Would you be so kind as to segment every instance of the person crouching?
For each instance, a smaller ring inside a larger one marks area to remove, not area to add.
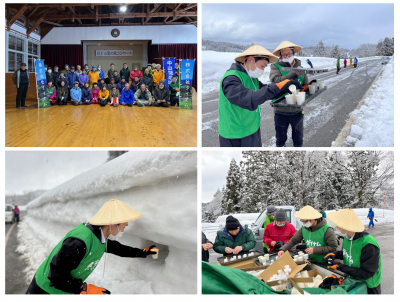
[[[82,92],[80,88],[79,87],[79,82],[77,81],[74,82],[74,87],[71,88],[70,93],[71,99],[71,103],[76,106],[82,104]]]
[[[58,104],[59,105],[67,105],[67,101],[69,94],[69,93],[68,89],[66,85],[66,80],[62,79],[60,82],[59,86],[57,88],[56,97],[53,98],[54,104],[57,100]]]
[[[156,107],[169,107],[169,103],[168,105],[169,99],[169,91],[165,86],[164,81],[160,81],[157,87],[155,88],[154,95],[155,100],[154,105]]]
[[[92,89],[89,87],[89,83],[88,81],[84,83],[84,87],[82,89],[82,104],[89,105],[91,104]],[[85,72],[85,70],[82,71]]]
[[[152,97],[151,93],[148,89],[144,83],[143,82],[140,86],[140,89],[137,89],[137,90],[134,96],[135,96],[135,104],[136,104],[140,107],[147,106],[151,106],[152,104]]]
[[[135,98],[131,89],[129,89],[129,83],[126,83],[124,88],[121,93],[120,102],[121,105],[126,106],[132,107],[135,101]]]
[[[104,86],[106,85],[102,86],[102,90],[101,92],[100,90],[99,97],[100,106],[106,106],[108,98],[109,98],[109,91],[108,91],[106,86]]]
[[[99,88],[97,83],[95,83],[97,82],[93,83],[93,86],[91,90],[92,91],[91,98],[91,103],[94,104],[99,104],[99,98],[100,88]]]
[[[119,91],[116,86],[115,84],[114,84],[109,94],[109,102],[110,106],[118,107],[119,103],[120,95]]]

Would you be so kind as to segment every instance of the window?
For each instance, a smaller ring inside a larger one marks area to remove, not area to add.
[[[28,42],[28,53],[34,55],[38,55],[38,45],[34,43]]]
[[[13,52],[9,52],[9,56],[8,69],[9,72],[13,72],[19,69],[21,64],[23,60],[23,54],[15,53]]]
[[[13,49],[19,51],[24,51],[23,47],[24,41],[24,40],[15,36],[11,35],[9,37],[9,43],[8,47],[9,49]]]

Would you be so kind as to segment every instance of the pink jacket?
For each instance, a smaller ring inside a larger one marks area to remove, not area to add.
[[[53,92],[53,93],[50,97],[51,100],[54,101],[54,97],[56,97],[56,92],[57,92],[55,88]]]
[[[130,77],[132,80],[133,82],[136,75],[137,76],[139,77],[139,81],[141,80],[142,76],[142,72],[138,70],[136,72],[135,70],[130,73]]]
[[[92,88],[92,95],[91,100],[94,100],[92,99],[97,98],[98,101],[99,99],[100,88],[98,86],[96,89]]]

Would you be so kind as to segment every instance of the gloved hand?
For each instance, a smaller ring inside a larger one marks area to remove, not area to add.
[[[274,247],[274,251],[279,251],[280,248],[284,245],[283,242],[284,241],[277,241]]]
[[[144,257],[145,259],[148,255],[157,254],[157,252],[151,251],[151,249],[157,247],[154,245],[147,247],[143,250],[144,254],[143,258]]]
[[[328,264],[329,265],[333,265],[335,258],[336,260],[336,255],[334,253],[330,253],[328,254],[323,258],[323,262]]]
[[[296,80],[290,80],[288,79],[281,82],[277,83],[276,84],[280,90],[280,93],[284,93],[287,92],[291,94],[291,90],[290,92],[289,87],[291,85],[295,85],[297,90],[302,88],[300,83]]]
[[[313,79],[315,80],[313,80],[305,85],[304,85],[302,90],[301,91],[301,92],[305,92],[309,90],[308,89],[309,85],[310,85],[315,82],[317,82],[317,80]]]
[[[81,287],[81,294],[84,295],[110,295],[111,293],[111,292],[103,288],[95,286],[91,284],[83,283]]]
[[[344,279],[342,278],[338,278],[334,275],[330,275],[332,276],[325,278],[321,284],[320,283],[319,288],[328,289],[332,288],[330,287],[336,285],[341,285]]]

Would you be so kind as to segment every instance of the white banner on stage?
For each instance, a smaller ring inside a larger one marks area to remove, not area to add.
[[[96,50],[96,56],[133,56],[133,50]]]

